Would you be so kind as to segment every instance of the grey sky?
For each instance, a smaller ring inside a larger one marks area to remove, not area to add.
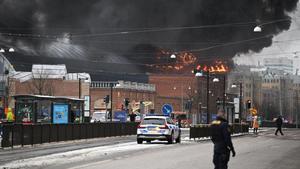
[[[259,53],[255,53],[251,52],[247,54],[236,55],[233,59],[235,63],[239,64],[248,65],[255,65],[262,64],[264,58],[279,57],[287,57],[294,60],[294,70],[295,70],[300,67],[300,5],[298,2],[298,6],[296,11],[292,13],[291,14],[292,20],[292,24],[289,30],[281,33],[273,38],[273,42],[272,46],[265,48]],[[294,56],[298,56],[298,58],[296,57]]]

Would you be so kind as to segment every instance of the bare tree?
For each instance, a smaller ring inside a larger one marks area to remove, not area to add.
[[[53,80],[49,78],[50,74],[46,71],[44,70],[46,69],[40,68],[42,69],[32,72],[32,79],[28,84],[28,88],[30,93],[34,94],[43,95],[54,95],[54,87]]]

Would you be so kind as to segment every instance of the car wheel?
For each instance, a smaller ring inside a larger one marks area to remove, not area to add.
[[[143,140],[141,139],[137,139],[137,144],[142,144],[143,142]]]
[[[176,143],[181,143],[181,135],[179,134],[177,139],[176,137]]]
[[[168,140],[168,144],[173,144],[174,142],[174,134],[173,133],[169,136]]]

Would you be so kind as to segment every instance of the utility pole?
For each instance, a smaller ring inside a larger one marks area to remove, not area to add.
[[[208,125],[210,120],[209,105],[209,96],[210,92],[209,94],[209,88],[210,74],[209,70],[207,70],[207,105],[206,103],[207,107],[207,123]]]
[[[225,111],[226,99],[226,74],[224,74],[223,79],[223,112],[224,110],[227,114],[227,121],[228,119],[228,112]]]
[[[239,120],[241,124],[242,114],[242,100],[243,96],[241,95],[243,95],[242,91],[243,89],[243,85],[241,81],[239,84],[239,89],[240,89],[239,93],[240,91],[239,96]]]
[[[184,105],[183,96],[183,84],[181,84],[181,109],[183,113],[184,111],[184,106],[183,103]]]
[[[279,81],[279,103],[280,115],[282,116],[283,115],[282,110],[282,79],[280,76]]]
[[[298,115],[299,111],[298,113],[299,108],[298,110],[299,102],[298,98],[299,100],[298,96],[298,90],[296,90],[296,100],[295,98],[296,102],[296,128],[300,127],[298,125]]]
[[[79,82],[78,86],[79,86],[78,90],[79,88],[79,100],[81,97],[81,79],[80,77],[78,82]]]

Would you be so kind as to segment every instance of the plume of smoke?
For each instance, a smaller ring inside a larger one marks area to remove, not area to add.
[[[158,0],[154,1],[144,0],[133,1],[115,0],[75,0],[48,0],[38,1],[0,0],[0,15],[1,17],[0,24],[1,32],[58,35],[62,37],[53,41],[47,41],[39,39],[21,39],[17,37],[11,37],[12,43],[18,43],[24,46],[31,47],[36,50],[36,54],[41,53],[46,56],[71,57],[75,59],[82,58],[101,58],[108,54],[117,56],[117,58],[124,55],[125,59],[106,59],[113,62],[126,61],[131,60],[132,62],[147,63],[152,62],[151,57],[155,57],[156,50],[160,48],[166,48],[172,51],[189,50],[206,48],[218,44],[223,44],[238,41],[266,36],[265,38],[259,40],[259,43],[248,42],[227,46],[217,46],[213,49],[194,53],[201,58],[209,58],[216,57],[225,59],[230,61],[233,56],[239,53],[258,52],[263,48],[271,45],[273,36],[290,28],[290,21],[273,23],[265,27],[263,32],[259,34],[252,33],[253,28],[258,24],[280,19],[289,19],[289,13],[295,10],[297,6],[298,0],[228,0],[224,1],[216,0],[191,0],[187,1],[177,0]],[[124,31],[145,30],[152,28],[179,27],[184,27],[204,25],[220,25],[230,23],[244,23],[242,24],[233,24],[228,26],[210,27],[199,29],[191,29],[146,33],[103,36],[98,36],[83,38],[72,39],[72,35],[81,34],[98,34]],[[23,47],[24,51],[32,52]],[[0,37],[0,41],[4,42],[3,38]]]

